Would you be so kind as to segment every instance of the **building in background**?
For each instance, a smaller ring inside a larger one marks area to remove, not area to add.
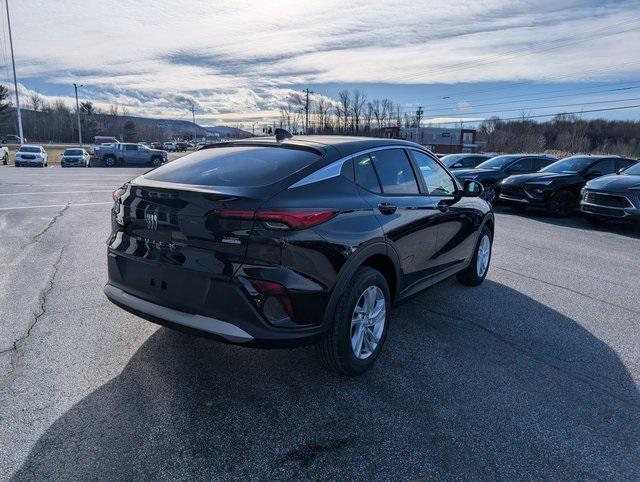
[[[427,127],[420,127],[419,133],[420,139],[416,139],[416,128],[392,128],[396,137],[421,144],[428,148],[435,153],[443,153],[443,154],[467,152],[476,152],[480,146],[476,142],[476,129]],[[389,137],[386,132],[385,136]]]

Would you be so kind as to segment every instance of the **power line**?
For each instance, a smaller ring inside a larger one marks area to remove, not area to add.
[[[563,95],[542,97],[538,98],[527,98],[532,96],[539,95],[541,94],[521,94],[510,96],[504,96],[499,99],[511,99],[513,98],[528,97],[526,98],[512,101],[478,104],[473,103],[474,107],[501,105],[527,101],[547,100],[557,98],[561,98],[583,96],[594,94],[602,94],[612,92],[618,92],[631,90],[640,88],[640,86],[629,86],[627,87],[620,87],[612,89],[600,90],[591,90],[587,92],[578,92],[588,89],[593,89],[593,87],[589,88],[573,88],[556,90],[547,92],[548,93],[565,92],[571,92],[573,93]],[[429,106],[435,108],[440,107],[452,107],[454,106],[452,102],[447,103],[431,104]],[[622,83],[616,82],[607,85],[640,84],[640,81],[635,81]],[[412,107],[407,107],[405,111],[411,111]],[[482,99],[486,101],[491,99]]]
[[[559,115],[580,115],[589,113],[593,113],[611,111],[616,111],[636,108],[640,108],[640,104],[632,105],[615,107],[598,109],[585,110],[570,112],[559,112],[552,114],[542,114],[530,116],[523,116],[507,118],[500,118],[500,121],[527,120],[531,119],[551,117],[555,117]],[[429,123],[429,126],[433,126],[459,124],[460,122],[471,123],[479,123],[488,119],[478,119],[474,120],[462,119],[458,119],[458,120],[446,122]]]

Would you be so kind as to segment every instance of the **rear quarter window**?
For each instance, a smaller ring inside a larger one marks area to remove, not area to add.
[[[144,175],[147,179],[159,181],[193,185],[210,186],[249,187],[261,187],[276,183],[307,167],[320,159],[320,155],[306,150],[277,147],[253,146],[234,146],[208,149],[201,150],[160,167]]]

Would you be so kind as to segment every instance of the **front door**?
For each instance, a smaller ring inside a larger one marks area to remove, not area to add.
[[[435,265],[434,255],[436,251],[437,228],[434,222],[436,211],[432,200],[421,191],[411,162],[405,149],[382,149],[354,158],[355,181],[362,187],[361,194],[372,207],[389,243],[398,254],[405,282],[401,290],[419,281],[433,272]]]
[[[475,233],[477,229],[476,214],[464,198],[456,200],[456,185],[451,175],[434,159],[423,151],[409,150],[422,176],[424,186],[435,208],[433,221],[437,226],[437,243],[432,264],[437,267],[437,271],[442,271],[463,263],[474,251],[476,239]]]

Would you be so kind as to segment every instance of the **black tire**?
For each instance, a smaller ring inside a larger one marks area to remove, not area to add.
[[[8,156],[6,153],[3,158],[3,165],[8,165]]]
[[[547,209],[550,214],[555,217],[567,217],[574,211],[577,206],[577,201],[575,195],[569,191],[563,190],[555,194],[549,201],[547,205]]]
[[[115,167],[116,163],[116,158],[113,156],[106,156],[104,159],[104,165],[107,167]]]
[[[481,232],[476,243],[474,255],[468,267],[456,274],[457,280],[462,284],[468,286],[477,286],[481,284],[486,277],[489,270],[492,254],[493,237],[490,229],[486,225]],[[489,249],[488,258],[484,272],[479,273],[478,264],[478,259],[480,252],[480,247],[485,237],[488,237],[489,243]]]
[[[386,279],[379,271],[369,267],[360,267],[348,282],[345,292],[341,295],[335,310],[334,321],[332,325],[318,345],[320,356],[326,367],[342,375],[353,376],[361,375],[374,364],[381,351],[388,332],[391,296]],[[357,358],[351,344],[352,317],[357,304],[366,289],[376,285],[382,292],[385,302],[385,318],[383,330],[376,347],[365,359]]]
[[[162,165],[162,158],[158,157],[153,157],[151,161],[153,166],[156,167],[158,167]]]
[[[600,226],[606,224],[608,220],[605,218],[599,216],[588,214],[585,217],[588,223],[595,226]]]
[[[497,192],[495,184],[491,183],[487,183],[487,184],[483,186],[484,190],[482,194],[481,193],[481,198],[490,203],[495,203],[497,200]]]

